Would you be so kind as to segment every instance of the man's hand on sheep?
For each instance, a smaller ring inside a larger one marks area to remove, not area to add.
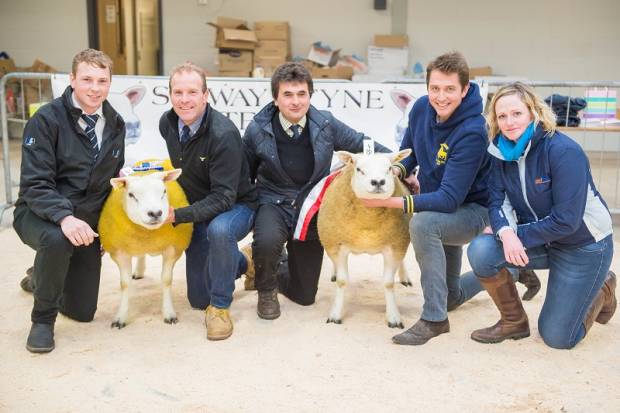
[[[62,232],[69,241],[75,246],[82,246],[80,245],[89,246],[94,240],[94,238],[99,236],[87,223],[71,215],[69,215],[61,220],[60,224]]]
[[[175,218],[174,209],[172,206],[169,206],[169,209],[167,217],[165,221],[164,220],[164,224],[173,223],[175,222]]]
[[[415,195],[420,193],[420,187],[419,182],[415,174],[410,174],[409,176],[404,179],[404,181],[411,193]]]
[[[393,208],[397,208],[403,209],[403,197],[391,197],[386,199],[364,199],[360,198],[361,203],[366,207],[377,208],[375,207]]]

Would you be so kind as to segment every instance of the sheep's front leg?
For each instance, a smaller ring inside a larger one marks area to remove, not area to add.
[[[164,318],[164,322],[168,324],[174,324],[178,322],[176,314],[174,310],[171,295],[171,286],[173,275],[173,267],[180,256],[173,247],[169,247],[162,253],[162,272],[161,276],[162,290],[162,313]]]
[[[412,286],[411,278],[410,277],[405,267],[404,262],[404,257],[400,262],[399,266],[398,267],[398,272],[400,283],[405,286]]]
[[[386,305],[386,317],[387,323],[390,328],[404,328],[395,299],[394,290],[394,280],[395,272],[399,261],[394,256],[392,249],[388,247],[384,249],[383,253],[384,259],[384,289]],[[400,261],[402,266],[402,258]]]
[[[348,256],[350,252],[348,248],[341,246],[335,260],[332,258],[336,266],[336,282],[337,286],[335,299],[333,303],[327,323],[333,322],[337,324],[342,324],[342,318],[344,302],[344,294],[346,285],[348,281]]]
[[[136,258],[136,266],[132,276],[133,279],[141,279],[144,277],[145,273],[145,256],[141,256]]]
[[[121,251],[114,252],[116,253],[111,253],[111,257],[119,267],[120,273],[121,299],[120,305],[114,320],[111,324],[111,327],[120,329],[126,326],[129,306],[129,289],[131,278],[132,265],[131,260],[131,256]]]

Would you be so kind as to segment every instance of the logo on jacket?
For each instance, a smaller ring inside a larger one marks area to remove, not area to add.
[[[26,137],[24,141],[24,145],[29,146],[31,146],[35,144],[35,138],[33,137],[29,136],[27,137]]]
[[[536,185],[549,183],[550,182],[550,178],[548,177],[542,176],[535,179],[535,183]]]
[[[442,143],[437,153],[436,161],[436,165],[442,165],[446,163],[448,155],[449,147],[446,143]]]
[[[206,155],[205,157],[201,156],[199,157],[201,162],[203,162],[207,159]]]
[[[112,152],[113,159],[114,158],[116,159],[119,158],[120,154],[120,149],[114,149]]]

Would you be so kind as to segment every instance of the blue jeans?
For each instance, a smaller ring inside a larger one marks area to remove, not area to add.
[[[529,258],[528,269],[549,269],[549,277],[546,296],[538,321],[539,332],[546,344],[553,348],[566,349],[572,348],[584,337],[586,332],[583,323],[591,304],[603,285],[613,257],[613,236],[611,235],[602,240],[579,248],[560,248],[545,246],[531,248],[526,251]],[[475,274],[480,277],[492,277],[503,268],[517,268],[505,261],[502,243],[491,235],[481,235],[472,242],[468,249],[468,257]]]
[[[252,228],[255,211],[243,204],[235,204],[231,210],[221,213],[207,224],[203,222],[195,223],[191,242],[186,252],[186,275],[188,300],[193,308],[204,309],[209,305],[219,308],[227,308],[231,305],[236,279],[247,270],[247,263],[245,258],[238,249],[238,241],[244,238]]]
[[[421,282],[424,298],[424,303],[421,318],[428,321],[444,321],[447,317],[447,302],[460,304],[468,300],[482,290],[482,286],[472,271],[460,276],[462,257],[462,247],[482,232],[489,222],[487,209],[479,204],[469,203],[461,206],[453,213],[444,213],[429,211],[417,212],[410,222],[410,231],[411,241],[421,273]]]

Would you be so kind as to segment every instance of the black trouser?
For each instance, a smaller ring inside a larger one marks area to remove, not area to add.
[[[98,238],[89,246],[74,247],[65,236],[58,225],[40,218],[25,206],[21,205],[15,208],[13,225],[21,240],[36,251],[33,274],[34,296],[34,304],[31,316],[32,322],[51,324],[55,322],[58,311],[69,317],[78,321],[91,321],[94,317],[97,305],[101,266],[100,244]]]
[[[318,239],[315,216],[311,222],[306,241],[296,241],[292,239],[294,229],[292,225],[290,215],[280,206],[272,204],[264,204],[259,207],[255,220],[254,235],[252,246],[255,271],[255,286],[258,291],[269,291],[278,287],[280,292],[296,303],[303,305],[309,305],[314,303],[317,291],[323,256],[323,248]],[[278,268],[282,250],[285,241],[288,255],[288,270]],[[276,280],[276,271],[279,275]]]

